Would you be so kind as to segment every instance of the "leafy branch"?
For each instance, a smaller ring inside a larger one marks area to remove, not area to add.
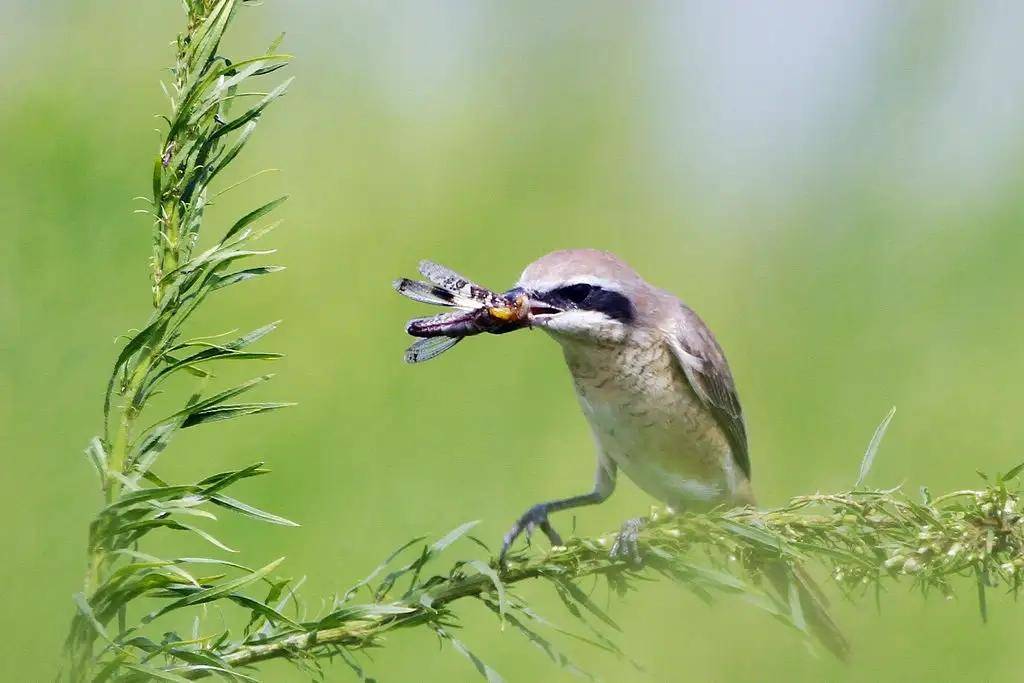
[[[796,497],[786,506],[766,511],[738,509],[704,515],[655,513],[638,538],[643,565],[611,560],[608,551],[615,534],[569,540],[566,546],[515,555],[506,569],[493,560],[456,561],[442,574],[427,573],[427,566],[457,539],[468,535],[474,523],[465,524],[432,545],[420,546],[421,538],[408,542],[342,597],[333,598],[331,610],[317,619],[282,624],[266,632],[261,642],[246,645],[222,644],[214,653],[222,666],[241,667],[280,657],[319,672],[319,659],[337,655],[361,672],[352,654],[359,649],[380,646],[386,633],[405,628],[429,628],[467,657],[489,681],[501,677],[452,635],[459,624],[452,603],[469,598],[478,600],[561,667],[592,679],[552,643],[552,634],[584,640],[619,657],[626,657],[606,632],[619,629],[580,581],[597,578],[620,597],[644,579],[667,577],[708,603],[723,595],[739,596],[810,639],[799,603],[777,593],[763,579],[762,568],[781,561],[795,566],[815,562],[826,565],[834,583],[851,600],[880,594],[886,583],[908,578],[924,595],[935,591],[951,597],[956,579],[969,578],[976,586],[982,618],[987,616],[986,592],[1001,587],[1019,592],[1024,564],[1024,518],[1019,492],[1014,485],[1023,465],[979,489],[956,491],[933,499],[925,490],[917,501],[897,491],[856,490],[850,492]],[[538,614],[515,590],[532,579],[550,586],[582,628],[581,634],[566,630]],[[365,592],[369,602],[351,604],[358,593]]]
[[[148,666],[128,655],[122,639],[140,628],[127,626],[129,602],[157,591],[177,593],[206,586],[180,565],[203,563],[238,569],[234,563],[212,560],[166,561],[139,551],[141,539],[158,530],[187,531],[222,549],[228,548],[194,521],[216,518],[206,507],[215,506],[275,524],[294,524],[225,495],[225,489],[243,479],[265,473],[260,464],[203,478],[194,484],[169,485],[152,468],[178,431],[207,423],[273,410],[288,404],[273,402],[230,403],[270,378],[264,374],[241,385],[207,396],[214,365],[221,361],[268,361],[280,354],[250,351],[249,347],[276,328],[275,322],[242,335],[185,336],[185,327],[200,304],[221,290],[281,269],[275,266],[241,264],[273,251],[252,249],[251,245],[275,226],[258,227],[259,221],[284,200],[274,199],[236,220],[208,249],[196,254],[205,210],[215,200],[209,188],[245,146],[266,107],[286,91],[288,80],[260,93],[241,89],[284,67],[289,57],[276,53],[277,43],[259,57],[233,61],[220,55],[219,44],[242,0],[188,0],[186,29],[176,41],[176,60],[166,92],[172,104],[152,174],[153,253],[151,259],[153,311],[140,330],[129,338],[116,360],[105,392],[103,434],[93,439],[85,451],[98,476],[105,504],[89,526],[88,566],[67,642],[69,658],[66,674],[69,679],[108,678],[121,669],[144,675]],[[166,389],[172,379],[187,375],[198,381],[178,411],[141,423],[151,398]],[[228,598],[232,589],[261,579],[269,570],[244,573],[244,577],[220,585]],[[191,594],[142,620],[144,625],[170,610],[204,601]],[[107,643],[99,660],[93,656],[97,638]],[[107,627],[117,617],[119,637],[109,636]]]
[[[191,680],[215,675],[230,680],[255,680],[253,666],[269,659],[287,659],[313,675],[322,675],[322,660],[338,656],[361,679],[369,680],[358,653],[382,645],[388,632],[409,628],[429,629],[492,682],[501,677],[455,635],[460,622],[454,608],[458,600],[477,600],[562,668],[588,678],[553,642],[564,637],[579,639],[619,657],[626,657],[607,633],[619,627],[594,599],[585,581],[601,581],[620,596],[644,579],[665,576],[708,602],[723,594],[740,596],[799,632],[809,632],[799,603],[764,580],[766,566],[824,564],[838,587],[852,599],[879,592],[886,582],[908,577],[923,593],[951,594],[958,576],[973,580],[984,619],[988,589],[1003,586],[1018,592],[1024,563],[1024,537],[1016,468],[978,488],[915,500],[899,492],[861,489],[891,414],[874,435],[854,491],[798,497],[782,508],[765,511],[741,509],[699,515],[653,514],[637,540],[645,562],[639,566],[609,559],[610,535],[578,539],[548,551],[517,551],[504,568],[493,559],[458,560],[439,573],[435,568],[455,542],[474,541],[471,522],[428,545],[421,536],[406,543],[366,577],[312,616],[302,604],[298,584],[277,575],[282,558],[255,569],[220,557],[161,557],[142,547],[168,531],[183,532],[224,552],[231,549],[202,526],[225,510],[277,525],[295,524],[226,494],[241,481],[267,473],[260,463],[175,485],[155,471],[160,457],[180,430],[284,407],[282,402],[235,402],[238,397],[262,385],[271,376],[263,374],[232,388],[210,390],[218,362],[269,362],[279,355],[249,349],[277,327],[274,322],[242,335],[185,336],[197,308],[219,291],[281,269],[251,261],[273,252],[252,245],[276,225],[262,222],[285,198],[271,200],[241,216],[199,251],[205,211],[217,197],[210,188],[245,146],[268,105],[285,93],[288,81],[261,90],[257,85],[288,63],[275,44],[258,57],[235,60],[222,56],[221,41],[243,0],[186,0],[186,28],[176,41],[176,61],[166,90],[172,105],[153,165],[151,288],[153,312],[118,354],[105,394],[103,429],[85,451],[97,474],[104,504],[89,525],[87,570],[67,639],[67,661],[61,677],[71,681]],[[530,580],[549,587],[580,626],[573,632],[543,617],[517,591]],[[183,379],[193,383],[175,412],[154,417],[153,396],[180,387]],[[222,607],[215,622],[206,616],[209,607]]]

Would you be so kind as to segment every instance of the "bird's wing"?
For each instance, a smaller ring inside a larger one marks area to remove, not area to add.
[[[705,404],[728,439],[736,463],[749,479],[751,468],[745,423],[732,375],[722,350],[706,325],[692,310],[680,304],[682,310],[671,329],[666,330],[668,344],[679,362],[690,385],[701,402]]]

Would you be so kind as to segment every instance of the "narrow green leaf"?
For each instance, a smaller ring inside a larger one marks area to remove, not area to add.
[[[192,70],[199,70],[211,60],[227,27],[229,21],[235,10],[235,0],[222,0],[204,21],[198,32],[191,51],[190,66]]]
[[[497,592],[498,600],[499,616],[503,628],[507,610],[507,599],[504,585],[496,572],[487,564],[480,560],[471,560],[466,564],[472,567],[481,574],[487,577],[491,582]]]
[[[867,448],[861,464],[858,478],[854,487],[861,487],[868,475],[881,442],[890,423],[895,413],[896,408],[893,406],[876,429]]]
[[[235,593],[223,596],[259,615],[260,615],[278,624],[284,624],[299,631],[306,631],[305,627],[282,614],[279,611],[263,602],[247,596]]]
[[[88,622],[101,638],[111,643],[111,641],[105,629],[95,615],[89,601],[83,593],[80,592],[73,595],[73,600],[79,612],[82,616]]]
[[[677,561],[676,564],[684,568],[691,574],[693,578],[719,590],[730,592],[741,592],[751,590],[750,586],[735,576],[727,572],[682,561]]]
[[[276,360],[282,357],[281,353],[238,351],[227,349],[209,349],[206,351],[197,353],[189,357],[172,363],[159,372],[148,384],[146,390],[149,393],[171,375],[181,370],[192,372],[197,365],[214,361],[229,360],[233,361],[246,360],[258,360],[269,361]]]
[[[316,623],[315,630],[334,628],[348,622],[359,620],[365,620],[370,617],[393,616],[400,614],[409,614],[416,611],[415,607],[395,602],[376,602],[367,604],[351,605],[336,609],[321,617]]]
[[[255,209],[236,221],[227,232],[220,242],[221,246],[224,244],[243,229],[268,214],[288,199],[288,195],[284,195],[273,200]]]
[[[983,623],[988,623],[988,611],[986,595],[986,590],[984,570],[976,565],[975,569],[977,593],[980,616]]]
[[[147,435],[164,425],[179,424],[184,418],[193,413],[219,404],[248,391],[273,377],[273,374],[267,374],[253,379],[203,400],[192,403],[181,410],[146,429],[142,435]]]
[[[408,548],[424,540],[426,536],[418,536],[403,544],[394,551],[368,575],[348,589],[339,602],[342,603],[346,602],[361,588],[368,585],[377,576],[385,569],[389,566],[392,561]]]
[[[224,348],[237,351],[247,347],[258,341],[279,327],[281,321],[277,320],[253,330],[230,342],[224,345]]]
[[[216,280],[213,286],[213,291],[262,276],[285,270],[284,266],[263,266],[239,270],[219,277]]]
[[[603,650],[623,659],[624,654],[620,648],[602,634],[596,634],[599,639],[597,640],[584,636],[564,628],[552,622],[525,605],[520,604],[515,606],[516,610],[526,617],[560,634],[581,642],[593,647]]]
[[[96,471],[102,485],[106,486],[107,474],[107,455],[102,443],[98,437],[93,437],[84,452],[90,462]]]
[[[234,553],[238,551],[228,546],[208,532],[192,525],[178,521],[176,527],[171,527],[180,530],[191,531],[213,545],[227,552]]]
[[[206,78],[203,90],[206,94],[190,114],[190,125],[194,126],[198,125],[215,110],[219,108],[219,114],[223,117],[227,115],[227,110],[237,90],[238,86],[251,77],[256,75],[269,65],[270,60],[283,59],[281,66],[288,60],[283,56],[268,55],[261,57],[243,60],[211,70],[211,74],[215,74],[214,78]]]
[[[339,647],[337,651],[344,663],[353,671],[360,681],[364,681],[366,683],[376,683],[375,679],[367,675],[365,671],[348,651],[345,647]]]
[[[101,538],[107,538],[119,535],[127,535],[134,542],[149,532],[156,529],[167,529],[177,531],[188,531],[194,533],[213,545],[227,552],[237,552],[236,550],[228,546],[208,532],[192,525],[165,516],[154,519],[146,519],[117,525]]]
[[[261,76],[269,74],[287,66],[287,63],[282,62],[276,64],[270,65],[258,70],[253,76]]]
[[[254,683],[259,683],[259,679],[243,674],[233,669],[225,667],[206,664],[197,664],[181,670],[186,670],[190,672],[198,672],[202,671],[220,674],[224,677],[242,681],[246,681]]]
[[[183,303],[191,303],[204,299],[202,292],[211,289],[221,270],[237,260],[254,256],[265,256],[275,253],[275,250],[257,250],[237,249],[232,245],[218,245],[193,258],[178,269],[165,275],[161,282],[169,282],[180,278],[179,286],[182,292],[190,293],[176,304],[180,310]],[[178,312],[178,318],[185,314]]]
[[[189,564],[207,564],[234,568],[249,573],[255,571],[249,567],[232,561],[215,558],[193,557],[181,557],[174,560],[176,563]]]
[[[504,623],[505,619],[532,644],[536,646],[561,668],[575,675],[592,681],[597,680],[593,675],[577,666],[549,640],[530,628],[513,614],[505,615],[501,608],[489,600],[483,600],[484,604],[501,618]]]
[[[162,185],[164,164],[163,166],[165,152],[167,143],[165,142],[156,156],[154,163],[152,178],[152,185],[153,199],[154,203],[158,203],[162,198]]]
[[[232,498],[219,494],[212,496],[211,501],[218,505],[235,511],[261,521],[284,526],[299,527],[298,523],[262,510]]]
[[[190,594],[144,617],[143,623],[149,623],[155,619],[171,611],[192,605],[200,604],[219,599],[260,580],[278,567],[285,558],[282,557],[249,574]]]
[[[198,491],[198,487],[191,485],[174,485],[148,488],[125,493],[102,510],[100,515],[109,514],[150,501],[171,500]]]
[[[249,404],[239,404],[216,406],[193,413],[184,421],[183,428],[193,427],[202,424],[266,412],[296,405],[295,403],[251,403]]]
[[[788,608],[788,601],[784,607],[781,601],[763,593],[742,593],[738,597],[745,602],[753,606],[766,612],[781,622],[790,627],[797,628],[791,618],[791,612]]]
[[[800,596],[799,587],[797,581],[790,577],[787,582],[788,588],[788,602],[790,610],[790,616],[795,627],[803,632],[807,633],[807,625]]]
[[[225,124],[214,133],[209,142],[214,142],[219,138],[243,126],[260,115],[265,108],[274,100],[283,95],[287,90],[294,79],[294,77],[287,79],[272,90],[255,105],[246,112]]]
[[[430,554],[433,555],[441,552],[467,533],[474,527],[479,524],[479,520],[469,522],[465,523],[456,528],[434,543],[430,549]]]
[[[574,583],[570,580],[566,579],[556,578],[558,585],[564,589],[575,602],[582,606],[593,615],[609,626],[617,631],[621,631],[621,629],[615,621],[593,602],[594,601]]]
[[[264,462],[258,462],[238,470],[220,473],[206,478],[199,482],[198,486],[202,487],[200,493],[203,496],[210,496],[228,487],[237,481],[254,476],[257,476],[268,472],[263,468]]]
[[[227,165],[231,163],[240,152],[247,142],[249,138],[254,131],[257,124],[256,119],[247,123],[232,144],[223,154],[209,172],[208,181],[218,175]]]
[[[144,436],[137,446],[132,448],[129,463],[134,472],[131,477],[132,484],[137,484],[139,478],[149,471],[157,458],[168,446],[174,434],[180,428],[181,420],[180,418],[156,426]]]
[[[187,571],[175,565],[182,563],[182,559],[167,560],[145,553],[135,550],[125,549],[111,551],[111,555],[122,555],[139,561],[135,563],[155,567],[163,567],[177,575],[183,582],[198,586],[198,581]],[[117,571],[111,577],[115,576]]]
[[[271,623],[266,616],[261,615],[259,611],[252,611],[248,622],[243,631],[248,639],[255,631],[262,631],[261,636],[270,632]],[[274,602],[280,599],[281,593],[287,588],[291,581],[290,579],[268,580],[270,584],[266,597],[261,602],[269,606]],[[278,611],[282,608],[274,608]]]
[[[182,676],[171,671],[150,667],[140,664],[134,664],[126,663],[121,666],[127,669],[143,674],[152,679],[166,681],[170,681],[174,683],[189,683],[189,679]]]
[[[476,655],[463,643],[457,639],[440,626],[433,627],[440,637],[450,642],[457,652],[469,659],[479,673],[490,683],[504,683],[504,679],[499,674]]]
[[[167,320],[164,316],[160,316],[128,341],[116,359],[108,384],[104,404],[104,411],[105,421],[109,420],[110,404],[117,378],[133,356],[147,346],[156,346],[155,341],[159,339],[165,328]]]
[[[779,552],[784,552],[788,547],[783,539],[764,530],[746,523],[739,522],[735,520],[722,519],[718,522],[724,529],[740,537],[769,549]]]
[[[1009,470],[1005,475],[1001,478],[1003,482],[1008,482],[1014,480],[1021,472],[1024,468],[1024,461]]]
[[[286,35],[282,32],[271,42],[267,49],[267,53],[275,53],[280,47]]]
[[[396,603],[374,604],[355,605],[346,609],[351,616],[360,618],[369,617],[373,617],[390,616],[413,613],[417,609],[407,605]]]

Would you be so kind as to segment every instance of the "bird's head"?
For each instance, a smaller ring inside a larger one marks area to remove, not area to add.
[[[547,331],[561,342],[586,342],[602,344],[615,344],[624,340],[638,319],[638,304],[643,298],[648,286],[632,268],[610,253],[591,249],[553,251],[527,266],[514,289],[507,293],[514,297],[526,297],[530,323]]]

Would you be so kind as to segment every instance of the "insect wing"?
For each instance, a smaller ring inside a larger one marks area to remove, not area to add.
[[[407,363],[420,363],[431,359],[437,356],[451,348],[461,341],[462,337],[456,337],[438,336],[440,337],[421,338],[412,344],[405,352],[405,359]]]
[[[469,311],[458,310],[443,313],[428,317],[412,319],[407,323],[406,330],[408,334],[418,337],[434,337],[441,336],[460,337],[478,334],[483,331],[476,322],[480,312],[479,310]]]
[[[436,305],[470,309],[476,309],[484,306],[482,302],[467,298],[458,293],[450,291],[439,286],[405,278],[400,278],[393,283],[395,290],[404,296],[418,302]]]
[[[445,266],[428,260],[422,260],[419,264],[419,272],[426,278],[436,285],[458,296],[478,302],[483,305],[494,306],[500,304],[500,297],[489,289],[483,287]]]

